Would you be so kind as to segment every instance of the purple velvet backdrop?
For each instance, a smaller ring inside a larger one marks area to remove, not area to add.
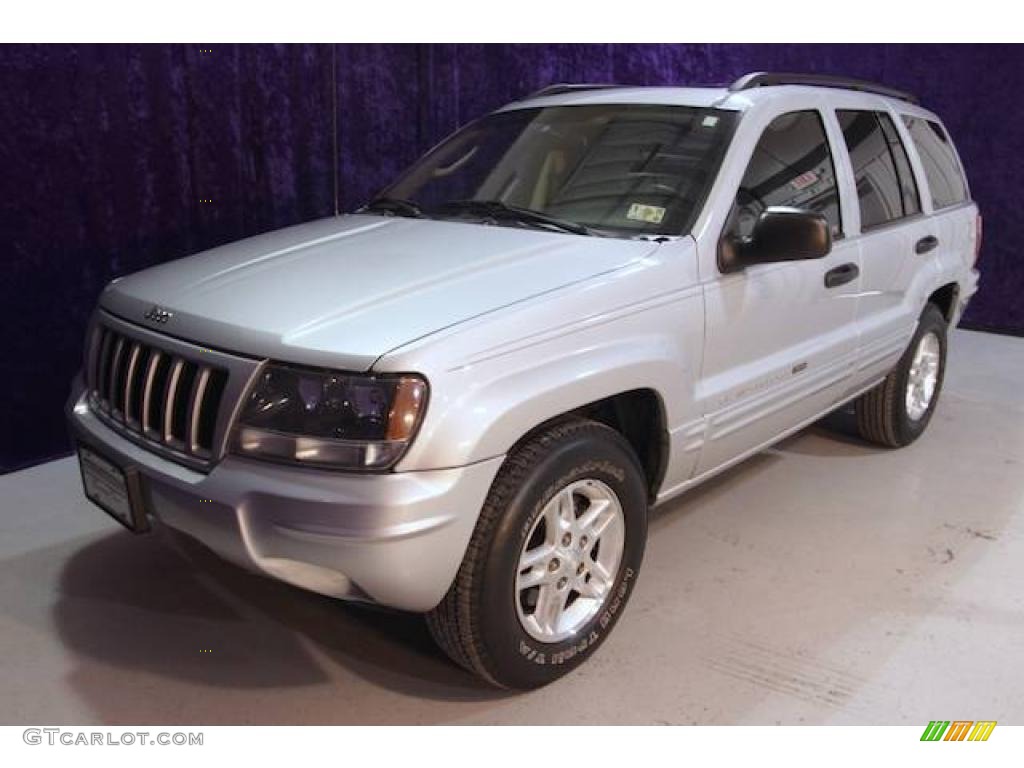
[[[944,118],[958,144],[986,221],[982,288],[966,320],[1000,330],[1024,332],[1024,272],[1014,247],[1024,236],[1024,223],[1015,196],[1024,154],[1023,107],[1005,98],[1024,78],[1024,50],[1017,46],[913,45],[296,45],[198,45],[0,46],[0,250],[3,345],[0,361],[0,470],[11,470],[67,450],[61,408],[80,356],[84,324],[102,286],[113,277],[244,236],[334,213],[336,184],[341,211],[359,204],[425,149],[465,121],[548,83],[592,81],[634,84],[722,83],[750,70],[771,69],[841,74],[873,79],[913,91]]]

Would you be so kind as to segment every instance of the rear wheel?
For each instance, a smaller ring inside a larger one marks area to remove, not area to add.
[[[944,316],[934,304],[928,304],[921,315],[916,333],[896,368],[877,386],[860,397],[855,403],[858,431],[866,440],[890,447],[905,446],[917,439],[925,430],[935,410],[944,378],[947,341],[947,325]]]
[[[454,660],[494,684],[517,689],[537,688],[562,676],[588,658],[604,640],[618,619],[635,583],[645,546],[647,502],[643,473],[631,448],[617,432],[599,423],[579,419],[560,423],[521,444],[509,455],[491,489],[458,574],[445,599],[426,617],[433,637]]]

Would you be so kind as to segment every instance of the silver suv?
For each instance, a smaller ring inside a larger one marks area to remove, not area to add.
[[[915,441],[932,417],[942,383],[948,333],[976,288],[980,222],[953,145],[937,117],[905,94],[865,82],[756,72],[725,88],[554,86],[473,122],[436,147],[358,212],[276,231],[117,279],[104,290],[88,332],[86,360],[67,407],[88,496],[134,532],[159,524],[184,532],[231,560],[300,587],[336,597],[425,613],[434,638],[455,661],[500,687],[532,688],[554,680],[587,659],[613,629],[636,583],[644,550],[648,511],[851,400],[864,438],[890,448]]]

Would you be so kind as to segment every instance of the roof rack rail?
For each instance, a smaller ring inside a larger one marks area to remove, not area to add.
[[[918,98],[910,93],[871,82],[838,76],[775,72],[751,72],[737,79],[728,87],[731,92],[747,90],[765,86],[798,85],[845,89],[871,93],[899,99],[915,104],[919,103]]]
[[[614,88],[619,86],[611,84],[579,84],[560,83],[549,85],[539,90],[528,95],[526,98],[536,98],[544,96],[548,96],[580,91]]]

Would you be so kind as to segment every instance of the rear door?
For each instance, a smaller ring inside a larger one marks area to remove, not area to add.
[[[857,247],[845,239],[839,201],[834,154],[820,109],[802,109],[767,118],[759,131],[752,155],[748,155],[722,235],[749,236],[758,215],[770,206],[787,206],[823,213],[831,226],[834,244],[830,254],[821,259],[754,265],[734,274],[719,274],[705,283],[706,338],[701,390],[705,416],[705,434],[697,472],[710,471],[763,445],[779,435],[824,411],[838,399],[856,359],[855,305],[859,288]],[[829,274],[844,274],[845,280],[826,279]]]
[[[892,116],[887,111],[867,109],[839,109],[836,114],[851,164],[857,204],[860,254],[862,271],[861,294],[856,305],[860,339],[857,370],[849,385],[850,392],[872,383],[890,370],[905,349],[915,329],[920,307],[920,300],[912,294],[912,287],[923,271],[932,270],[939,236],[935,222],[924,214],[920,193],[904,146]]]
[[[931,117],[904,115],[899,116],[909,138],[907,144],[912,156],[917,155],[917,175],[921,186],[924,206],[931,211],[939,241],[935,254],[945,274],[959,275],[969,289],[974,287],[966,273],[973,266],[977,251],[978,225],[977,208],[971,200],[965,174],[953,144],[943,126]]]

